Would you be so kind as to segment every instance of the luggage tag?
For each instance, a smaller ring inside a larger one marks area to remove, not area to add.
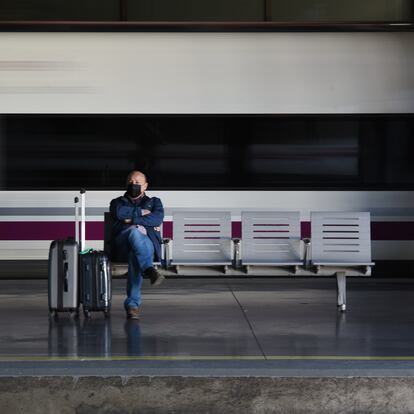
[[[89,248],[87,249],[86,249],[80,252],[81,256],[82,255],[88,254],[94,252],[94,249],[93,248]]]

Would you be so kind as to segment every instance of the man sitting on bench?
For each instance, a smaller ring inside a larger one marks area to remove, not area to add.
[[[124,195],[112,200],[110,204],[110,212],[115,222],[112,230],[111,239],[113,254],[117,261],[128,261],[127,297],[124,304],[128,319],[139,319],[139,310],[141,303],[141,286],[143,277],[149,278],[153,286],[159,285],[165,279],[153,266],[153,260],[161,261],[161,242],[160,229],[164,216],[164,210],[160,199],[155,197],[150,198],[145,194],[148,184],[145,174],[139,171],[133,171],[127,175],[127,190]]]

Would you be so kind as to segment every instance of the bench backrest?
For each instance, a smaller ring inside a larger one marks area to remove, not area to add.
[[[346,263],[354,264],[361,263],[371,263],[371,257],[370,212],[311,212],[311,238],[312,260],[315,264],[319,262]]]
[[[231,216],[230,212],[192,211],[177,211],[173,213],[173,232],[172,255],[173,263],[204,264],[223,264],[231,263]]]
[[[295,262],[300,261],[300,212],[285,212],[275,211],[273,212],[263,211],[242,212],[242,262],[246,264],[263,263],[273,264]]]

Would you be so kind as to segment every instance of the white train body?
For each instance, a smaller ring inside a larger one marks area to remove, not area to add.
[[[161,114],[305,114],[414,113],[413,75],[414,69],[414,32],[372,32],[332,33],[0,33],[0,113],[16,113]]]
[[[301,114],[414,114],[414,32],[294,33],[4,33],[0,34],[0,114],[9,114]],[[197,191],[154,191],[164,202],[167,223],[172,221],[172,212],[179,208],[229,210],[236,229],[242,210],[300,210],[305,229],[311,211],[370,211],[373,227],[372,260],[411,260],[414,249],[414,191],[313,191],[311,187],[308,191]],[[0,195],[0,260],[46,259],[50,241],[56,237],[66,237],[73,227],[73,200],[77,191],[9,191],[4,185]],[[111,199],[122,193],[121,187],[118,191],[87,191],[87,219],[90,232],[88,247],[103,248],[103,216]],[[0,157],[0,185],[4,184],[4,160]],[[30,174],[27,178],[30,188]]]

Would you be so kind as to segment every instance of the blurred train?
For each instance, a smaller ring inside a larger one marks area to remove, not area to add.
[[[146,171],[150,182],[150,194],[161,198],[166,209],[164,236],[173,237],[172,211],[185,208],[225,210],[232,212],[233,237],[241,236],[240,215],[243,210],[292,210],[301,212],[303,238],[310,236],[309,215],[311,211],[371,211],[373,260],[393,263],[412,260],[414,249],[414,68],[414,34],[409,27],[403,31],[364,32],[180,33],[6,33],[0,35],[0,260],[46,260],[50,240],[74,234],[73,200],[82,186],[87,188],[87,246],[103,248],[103,216],[111,199],[122,193],[127,172],[135,168]]]

